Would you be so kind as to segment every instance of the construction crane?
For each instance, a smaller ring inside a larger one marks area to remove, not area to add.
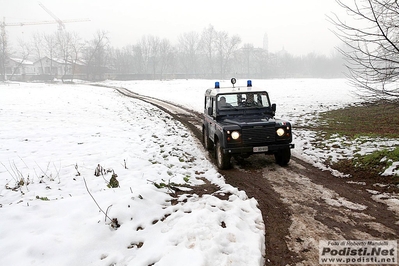
[[[57,22],[49,21],[29,22],[24,22],[6,23],[5,21],[5,17],[3,17],[3,21],[0,25],[1,29],[1,33],[3,37],[5,34],[5,27],[8,26],[22,26],[29,25],[46,24],[53,24]]]
[[[39,5],[58,23],[58,28],[61,32],[64,28],[65,30],[65,25],[63,21],[61,20],[54,14],[48,9],[40,2],[38,2]]]
[[[40,2],[38,2],[38,3],[58,24],[58,29],[61,31],[65,29],[65,24],[63,23],[70,22],[76,22],[89,21],[89,19],[84,19],[66,20],[63,21],[60,19],[53,13]]]
[[[65,23],[77,22],[90,21],[89,19],[70,19],[62,21],[60,20],[62,24],[61,25],[59,21],[46,21],[26,22],[20,22],[6,23],[5,19],[3,16],[3,21],[4,22],[0,23],[1,33],[1,35],[4,39],[6,35],[5,28],[5,27],[12,26],[22,26],[31,25],[50,24],[59,24],[59,31],[61,28],[61,30],[65,28],[64,22]]]
[[[65,23],[75,22],[79,22],[90,21],[90,19],[73,19],[63,20],[63,21],[60,19],[42,4],[43,3],[38,2],[41,7],[56,21],[47,21],[27,22],[21,22],[7,23],[5,22],[5,18],[3,16],[3,21],[0,25],[1,31],[1,36],[5,37],[5,27],[8,26],[20,26],[30,25],[51,24],[58,24],[58,28],[60,31],[64,29],[65,29]]]
[[[51,16],[52,16],[55,21],[47,21],[27,22],[21,22],[7,23],[5,22],[5,18],[3,16],[3,21],[0,25],[1,31],[1,35],[4,39],[6,35],[5,28],[7,26],[21,26],[30,25],[51,24],[58,24],[58,28],[61,32],[65,27],[65,23],[78,22],[90,21],[90,19],[75,19],[61,20],[54,14],[41,3],[39,1],[39,5]]]

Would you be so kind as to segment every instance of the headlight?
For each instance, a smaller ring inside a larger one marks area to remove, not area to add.
[[[231,134],[232,139],[236,140],[240,137],[240,133],[236,131],[233,131]]]
[[[279,137],[281,137],[285,134],[285,130],[282,128],[278,128],[276,132]]]

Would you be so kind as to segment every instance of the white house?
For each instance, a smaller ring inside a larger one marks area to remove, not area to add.
[[[33,63],[33,66],[37,75],[47,74],[55,77],[66,74],[71,74],[71,72],[72,68],[70,63],[63,61],[65,60],[55,59],[56,58],[51,59],[47,56],[40,59]]]
[[[7,79],[24,80],[24,76],[28,75],[32,75],[36,72],[34,72],[33,62],[30,61],[25,59],[13,58],[8,58],[10,59],[6,60],[5,69],[6,77]]]

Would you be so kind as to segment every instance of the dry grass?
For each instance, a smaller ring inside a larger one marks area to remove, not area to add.
[[[348,136],[354,138],[361,136],[395,138],[399,138],[399,105],[385,102],[379,102],[375,103],[369,103],[357,106],[353,106],[327,112],[321,113],[319,118],[323,122],[320,129],[330,134],[338,134]]]
[[[379,101],[381,102],[369,103],[356,106],[352,106],[341,109],[324,112],[320,114],[318,123],[310,126],[310,129],[319,132],[323,132],[324,139],[337,134],[343,136],[353,139],[360,137],[367,137],[371,141],[375,138],[387,138],[392,139],[399,138],[399,105],[387,102]],[[399,146],[392,150],[382,149],[367,155],[361,156],[357,154],[354,159],[344,159],[330,165],[331,167],[343,173],[348,174],[357,179],[368,180],[378,182],[382,180],[380,174],[385,169],[393,162],[399,161]],[[390,178],[383,178],[384,181],[395,185],[399,183],[399,177],[393,176]]]

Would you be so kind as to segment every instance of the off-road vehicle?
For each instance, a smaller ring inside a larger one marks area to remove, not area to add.
[[[206,89],[204,103],[204,115],[202,131],[204,147],[208,150],[214,149],[218,168],[223,169],[231,168],[231,158],[233,157],[238,161],[242,160],[253,154],[263,153],[266,154],[274,154],[276,163],[282,166],[287,165],[290,160],[291,154],[291,148],[295,148],[292,143],[292,130],[290,122],[275,118],[276,104],[270,104],[270,100],[267,92],[263,89],[252,87],[252,81],[248,80],[246,86],[235,86],[236,78],[231,79],[232,86],[228,87],[220,87],[220,82],[215,82],[215,87],[207,90]]]

